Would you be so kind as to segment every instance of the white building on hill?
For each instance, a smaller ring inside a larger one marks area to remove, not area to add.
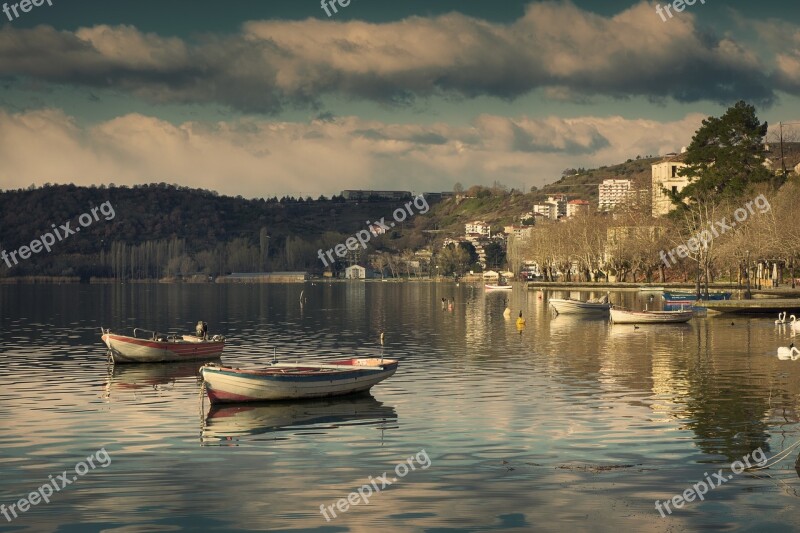
[[[465,224],[465,235],[476,234],[490,236],[491,234],[491,227],[486,223],[482,221],[476,221]]]
[[[689,184],[689,178],[678,175],[680,169],[688,166],[680,160],[681,156],[673,156],[652,165],[652,216],[656,217],[665,215],[674,209],[674,205],[666,191],[670,191],[676,193],[680,191]]]
[[[627,179],[605,179],[599,186],[599,210],[604,211],[610,210],[628,201],[632,192],[632,181]]]

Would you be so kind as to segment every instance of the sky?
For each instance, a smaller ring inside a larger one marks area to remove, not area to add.
[[[452,190],[455,183],[490,185],[496,181],[522,191],[557,180],[565,168],[594,168],[641,156],[667,154],[687,145],[705,117],[720,115],[739,99],[755,105],[760,119],[770,122],[772,138],[780,121],[800,140],[800,2],[779,0],[749,1],[698,0],[678,11],[664,2],[608,0],[540,1],[439,0],[390,2],[354,0],[323,9],[319,0],[159,1],[39,0],[25,12],[15,0],[0,15],[0,189],[57,183],[128,185],[165,182],[247,197],[329,196],[345,189],[385,189],[427,192]]]

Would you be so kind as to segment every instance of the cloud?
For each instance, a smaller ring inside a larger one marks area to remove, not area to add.
[[[276,113],[288,107],[318,107],[321,96],[335,94],[393,105],[407,105],[420,98],[435,96],[516,98],[538,89],[556,99],[582,102],[593,96],[671,98],[681,102],[710,101],[725,103],[743,99],[767,105],[775,99],[771,72],[755,53],[728,37],[716,37],[697,27],[694,15],[687,11],[665,23],[655,14],[654,4],[643,1],[609,18],[583,10],[569,2],[536,2],[529,4],[523,16],[510,24],[497,24],[455,13],[432,17],[412,17],[388,23],[342,22],[321,19],[249,21],[234,35],[204,35],[190,41],[143,32],[131,26],[97,26],[69,32],[42,26],[31,29],[5,28],[0,36],[0,76],[26,78],[85,87],[111,87],[153,102],[219,103],[244,112]],[[797,93],[797,47],[793,51],[778,50],[773,58],[783,89]]]
[[[637,155],[665,153],[686,145],[704,117],[694,113],[672,123],[614,117],[545,118],[505,117],[483,114],[464,127],[444,124],[395,124],[358,118],[325,116],[306,123],[297,123],[247,118],[223,122],[186,122],[178,125],[153,117],[131,113],[90,126],[80,126],[75,119],[58,110],[43,109],[17,113],[0,112],[0,183],[7,188],[24,188],[32,183],[119,184],[131,185],[146,182],[165,182],[216,190],[225,194],[255,197],[333,194],[352,188],[407,189],[418,191],[451,190],[453,183],[490,184],[497,180],[518,188],[553,181],[565,167],[591,167],[620,162]]]
[[[756,30],[760,37],[773,46],[778,52],[775,57],[775,63],[776,67],[773,73],[773,79],[776,86],[785,91],[792,94],[800,94],[800,27],[781,20],[771,19],[767,21],[761,21],[755,25]]]

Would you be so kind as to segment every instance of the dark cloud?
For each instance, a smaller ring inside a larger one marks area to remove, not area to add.
[[[775,80],[781,90],[800,94],[800,54],[796,40],[776,54],[774,74],[753,53],[728,37],[718,37],[696,28],[695,18],[688,13],[664,23],[655,14],[652,6],[644,1],[610,18],[584,11],[570,3],[537,2],[530,4],[524,16],[511,24],[496,24],[454,13],[436,17],[417,17],[381,24],[317,20],[247,22],[236,35],[206,35],[191,41],[144,33],[131,26],[97,26],[67,33],[43,25],[29,30],[7,26],[0,34],[0,77],[124,91],[151,102],[218,103],[243,112],[276,113],[287,107],[318,108],[322,95],[336,94],[398,106],[410,106],[420,98],[435,96],[470,98],[484,95],[510,100],[540,88],[562,100],[584,101],[591,96],[669,98],[681,102],[710,101],[726,103],[743,98],[766,106],[775,100]]]

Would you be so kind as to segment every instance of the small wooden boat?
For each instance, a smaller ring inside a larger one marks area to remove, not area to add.
[[[616,324],[671,324],[688,322],[692,318],[694,314],[692,310],[684,311],[631,311],[613,308],[610,311],[612,321]]]
[[[209,399],[213,403],[318,398],[343,395],[365,391],[394,374],[398,366],[398,360],[376,358],[356,358],[323,363],[274,363],[263,369],[248,370],[209,364],[203,365],[200,369]]]
[[[690,302],[697,301],[697,295],[693,292],[664,292],[663,295],[664,300],[668,302]],[[709,293],[707,298],[701,296],[701,300],[706,301],[720,301],[729,300],[731,296],[731,292],[725,292],[721,293]]]
[[[512,285],[508,284],[485,284],[485,289],[488,290],[511,290],[513,289]]]
[[[134,328],[134,336],[129,336],[114,334],[110,330],[101,328],[102,338],[108,349],[108,359],[114,363],[138,363],[171,362],[215,359],[221,356],[225,343],[225,338],[220,335],[208,336],[205,332],[198,329],[199,335],[168,335],[138,328]]]
[[[548,303],[555,309],[558,314],[575,314],[598,315],[607,315],[613,304],[606,302],[594,302],[569,299],[550,298]]]

